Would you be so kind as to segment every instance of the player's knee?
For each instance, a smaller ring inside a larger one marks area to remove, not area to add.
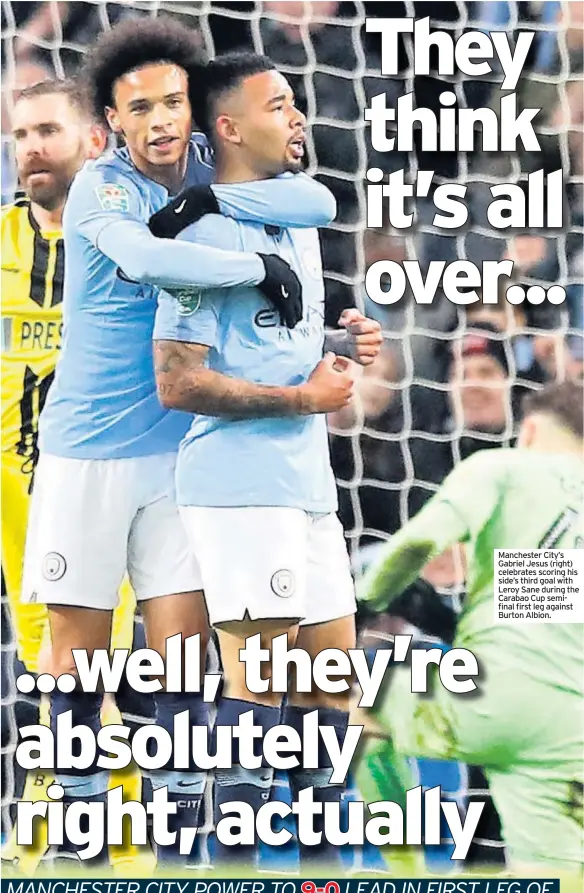
[[[99,609],[54,605],[49,605],[48,610],[49,619],[51,654],[51,674],[56,678],[63,674],[70,674],[77,677],[77,669],[73,654],[74,650],[86,652],[90,661],[95,652],[110,649],[112,611]]]
[[[201,601],[201,604],[197,606],[197,610],[181,618],[179,625],[184,640],[195,636],[199,636],[201,653],[205,654],[209,642],[210,634],[210,630],[204,605]]]
[[[63,674],[69,674],[73,676],[77,679],[77,668],[72,653],[71,646],[67,647],[53,647],[49,653],[46,652],[44,656],[44,672],[48,672],[56,678]]]
[[[143,602],[141,608],[145,626],[147,647],[164,656],[167,646],[167,640],[181,634],[183,642],[194,637],[198,637],[202,664],[204,667],[206,654],[210,637],[210,631],[203,599],[186,599],[181,595],[177,595],[166,598],[154,599]]]

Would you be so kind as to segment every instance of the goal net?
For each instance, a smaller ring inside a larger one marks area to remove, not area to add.
[[[47,76],[74,76],[98,33],[132,16],[174,16],[197,31],[209,56],[239,48],[268,54],[289,79],[309,122],[308,169],[335,193],[339,210],[337,219],[322,235],[327,297],[327,324],[335,326],[342,309],[355,305],[381,322],[386,340],[381,360],[360,378],[355,408],[330,419],[332,457],[339,486],[341,516],[357,574],[374,550],[422,506],[454,464],[476,449],[510,444],[514,438],[520,394],[544,381],[581,374],[583,269],[582,95],[583,5],[579,2],[447,2],[438,4],[343,2],[91,2],[2,3],[2,201],[11,201],[16,183],[8,117],[16,90]],[[517,91],[521,107],[546,109],[535,119],[542,153],[430,153],[417,146],[409,153],[379,153],[372,149],[363,112],[372,97],[384,92],[389,108],[403,95],[414,92],[416,105],[439,111],[441,92],[453,89],[459,108],[498,107],[503,75],[497,72],[477,79],[414,75],[410,35],[400,38],[397,76],[382,77],[379,34],[366,32],[365,18],[379,16],[421,18],[431,14],[431,29],[446,29],[458,38],[468,30],[536,33]],[[499,260],[507,255],[516,262],[517,282],[526,285],[563,285],[568,297],[560,307],[547,304],[464,309],[439,298],[430,306],[417,305],[410,297],[387,307],[371,302],[364,289],[365,270],[376,260],[418,260],[424,272],[432,260]],[[433,208],[430,198],[417,201],[413,229],[367,228],[366,171],[377,166],[386,175],[404,169],[409,180],[420,170],[434,170],[434,185],[453,181],[468,186],[469,225],[462,231],[440,233],[432,226]],[[486,214],[490,185],[525,182],[529,173],[540,169],[564,171],[566,226],[562,231],[517,233],[514,238],[488,225]],[[2,755],[2,831],[8,835],[22,779],[13,759],[18,727],[36,706],[16,692],[14,681],[14,640],[3,604]],[[479,768],[419,761],[412,766],[424,787],[438,785],[464,807],[470,797],[485,798],[484,780]],[[453,372],[455,351],[464,352],[466,333],[478,328],[488,335],[484,353],[497,361],[488,381],[464,388]],[[431,580],[456,612],[463,594],[461,563],[455,554],[443,557],[431,570]],[[503,846],[492,814],[476,842],[474,859],[501,863]],[[382,867],[375,852],[348,852],[347,859],[354,869]],[[428,867],[446,867],[452,846],[448,842],[427,854]],[[266,867],[273,864],[274,854],[263,852]]]

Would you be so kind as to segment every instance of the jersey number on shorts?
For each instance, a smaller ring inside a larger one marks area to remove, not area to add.
[[[22,397],[20,401],[20,412],[21,416],[20,437],[17,447],[17,453],[25,458],[22,467],[22,473],[30,475],[29,494],[32,490],[34,473],[38,459],[38,420],[54,377],[54,371],[42,378],[39,376],[27,365],[24,373]]]

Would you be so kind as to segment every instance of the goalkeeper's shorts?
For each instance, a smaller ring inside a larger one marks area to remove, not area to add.
[[[454,695],[445,689],[436,677],[432,696],[412,694],[409,665],[397,665],[390,673],[388,689],[379,699],[373,714],[375,721],[391,738],[398,752],[411,756],[460,761],[484,767],[493,799],[501,820],[503,835],[513,867],[556,872],[581,871],[584,864],[584,819],[582,798],[584,769],[584,728],[581,699],[574,694],[554,689],[517,673],[504,672],[499,680],[489,677],[476,692],[466,695]]]
[[[174,496],[174,454],[126,459],[91,460],[64,458],[44,454],[39,459],[32,499],[26,547],[22,594],[23,603],[54,604],[110,610],[117,606],[119,586],[126,572],[138,601],[179,593],[201,590],[200,574],[179,515]]]
[[[341,525],[335,514],[311,515],[299,509],[283,507],[210,508],[189,506],[181,508],[181,513],[200,567],[209,616],[212,625],[243,620],[246,615],[252,620],[285,619],[299,620],[302,625],[317,624],[355,614],[356,603],[348,556]]]

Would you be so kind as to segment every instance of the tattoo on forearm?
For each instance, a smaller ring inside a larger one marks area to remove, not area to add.
[[[226,376],[204,369],[196,375],[195,380],[185,381],[181,384],[180,401],[183,408],[206,415],[229,417],[235,419],[243,419],[285,416],[298,413],[287,390],[252,384],[245,381],[230,379]]]
[[[297,389],[265,386],[228,376],[208,369],[204,364],[209,349],[201,345],[177,342],[159,341],[154,346],[155,370],[158,396],[163,399],[171,397],[171,405],[175,408],[188,412],[239,419],[288,416],[304,412],[302,393]]]

